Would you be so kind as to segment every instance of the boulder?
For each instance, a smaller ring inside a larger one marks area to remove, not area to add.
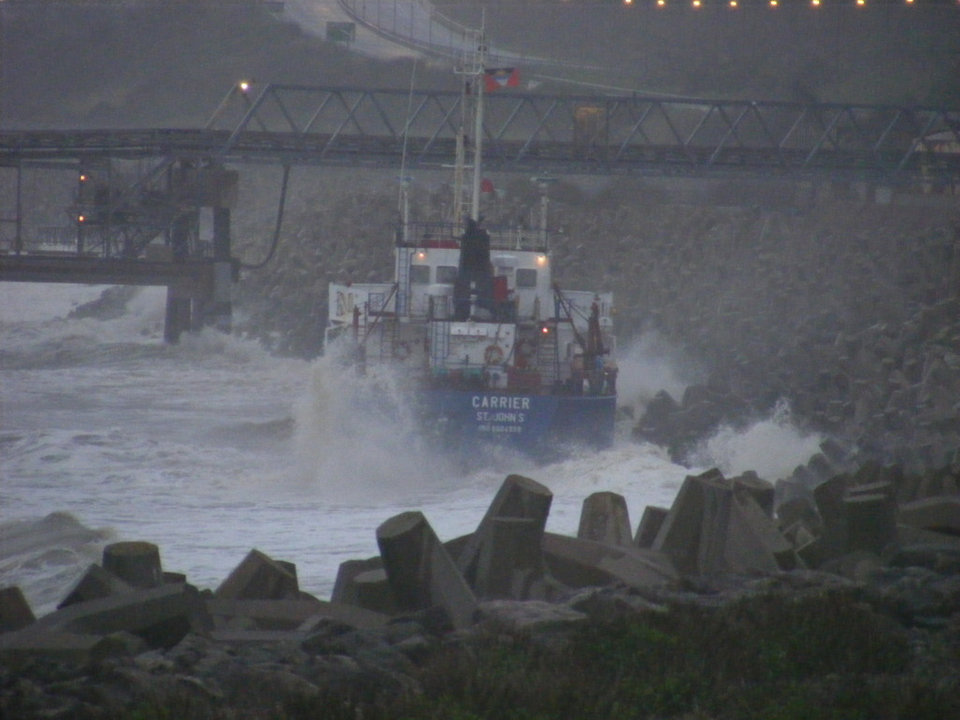
[[[555,628],[559,626],[583,622],[588,616],[569,607],[536,600],[521,601],[493,600],[480,603],[478,607],[478,618],[482,621],[490,621],[513,630],[535,631],[543,627]]]

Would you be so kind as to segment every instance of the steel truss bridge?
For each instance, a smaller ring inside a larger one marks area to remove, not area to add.
[[[14,200],[0,194],[0,280],[156,284],[168,286],[167,338],[171,340],[202,317],[222,325],[229,323],[229,284],[238,272],[230,247],[230,208],[235,200],[238,172],[231,167],[252,162],[284,166],[281,210],[290,166],[299,165],[371,168],[438,169],[453,162],[466,100],[459,91],[404,90],[268,85],[258,88],[237,86],[227,94],[205,128],[0,131],[0,176],[13,172]],[[535,95],[500,89],[484,96],[483,163],[487,171],[566,175],[586,174],[702,177],[861,182],[891,188],[960,190],[960,110],[872,105],[810,105],[773,102],[679,100],[637,96]],[[27,237],[21,190],[24,171],[72,170],[75,184],[71,227],[44,234]],[[204,242],[199,237],[200,213],[212,211],[213,241]],[[468,151],[472,144],[468,129],[463,138]]]
[[[908,185],[920,182],[956,183],[960,178],[960,110],[875,105],[805,104],[771,102],[680,100],[636,96],[532,95],[502,89],[484,96],[483,163],[490,172],[550,172],[560,174],[623,174],[712,176],[751,175],[862,180],[880,184]],[[403,90],[267,85],[259,91],[232,89],[204,129],[135,129],[68,131],[0,132],[0,165],[91,158],[173,158],[215,163],[258,162],[379,167],[435,168],[452,162],[463,100],[460,91]]]

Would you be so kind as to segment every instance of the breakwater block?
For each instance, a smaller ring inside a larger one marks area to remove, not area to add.
[[[485,528],[486,540],[481,546],[474,587],[477,596],[486,599],[526,599],[533,591],[533,585],[543,577],[543,563],[541,545],[543,527],[536,518],[492,517]]]
[[[705,510],[705,488],[723,477],[719,471],[711,470],[698,476],[687,476],[684,481],[653,544],[652,549],[662,552],[669,557],[680,572],[690,574],[697,574],[699,567],[698,561],[702,523]]]
[[[110,638],[93,634],[83,634],[47,629],[29,628],[0,635],[0,662],[7,667],[16,668],[39,658],[50,661],[67,662],[80,665],[109,654],[104,649],[112,645]]]
[[[780,532],[774,520],[756,500],[753,489],[726,479],[715,469],[698,476],[687,476],[653,544],[653,549],[665,553],[674,563],[680,572],[691,575],[708,575],[725,572],[771,571],[792,569],[797,563],[793,547]]]
[[[669,512],[667,508],[652,506],[647,506],[644,510],[634,538],[634,543],[636,547],[643,549],[650,549],[663,523]]]
[[[542,544],[544,563],[550,577],[572,589],[620,583],[637,588],[653,588],[673,585],[679,578],[670,560],[663,554],[656,551],[622,547],[550,533],[544,533]]]
[[[315,599],[309,600],[227,600],[214,598],[207,601],[207,610],[213,619],[216,630],[233,629],[246,623],[236,621],[246,621],[257,630],[282,631],[301,631],[308,625],[313,625],[322,620],[330,620],[356,628],[375,629],[385,627],[388,616],[347,605]]]
[[[896,503],[893,495],[882,493],[852,493],[843,500],[847,544],[845,549],[849,552],[861,550],[881,554],[886,547],[897,540],[896,515]]]
[[[11,587],[0,588],[0,633],[19,630],[35,622],[35,617],[28,603],[19,587]]]
[[[520,475],[512,474],[506,477],[474,533],[466,539],[457,559],[457,565],[464,577],[471,586],[476,586],[478,582],[477,572],[481,554],[485,545],[491,543],[494,535],[493,522],[494,518],[514,518],[531,520],[536,528],[532,533],[543,533],[554,495],[547,487],[529,478]],[[481,579],[479,585],[489,584],[490,581]]]
[[[111,595],[133,591],[135,588],[104,568],[97,564],[91,564],[78,582],[60,603],[58,609],[64,608],[77,603],[107,597]]]
[[[399,611],[384,569],[382,559],[378,556],[361,560],[348,560],[340,564],[331,598],[332,602],[344,605],[350,605],[391,616]]]
[[[370,570],[382,570],[382,559],[378,556],[373,558],[346,560],[339,565],[337,575],[331,595],[332,602],[356,604],[356,598],[355,577]]]
[[[923,529],[932,530],[951,535],[960,536],[960,496],[942,496],[926,498],[903,504],[899,509],[899,519],[901,523]]]
[[[244,559],[230,574],[216,590],[214,595],[219,599],[245,599],[249,600],[264,599],[297,599],[300,594],[295,568],[289,563],[282,563],[253,548]]]
[[[138,590],[75,604],[56,611],[39,619],[34,625],[39,629],[59,630],[69,633],[103,635],[125,631],[142,638],[150,647],[159,648],[173,647],[189,632],[205,634],[212,628],[212,621],[197,589],[188,584],[171,584],[149,589]]]
[[[611,492],[596,492],[587,497],[583,503],[577,537],[581,539],[598,541],[610,545],[628,547],[633,545],[632,527],[625,498],[619,494]]]
[[[376,536],[387,578],[398,606],[402,611],[416,611],[439,607],[445,611],[454,628],[463,629],[473,624],[477,603],[473,592],[422,513],[411,511],[392,517],[377,528]]]
[[[793,546],[781,532],[768,509],[757,502],[755,492],[734,482],[733,491],[733,503],[730,522],[726,530],[722,565],[734,572],[793,570],[801,566]]]
[[[103,549],[103,568],[130,585],[136,588],[150,588],[162,585],[164,581],[159,550],[155,544],[141,541],[127,541],[110,544]]]
[[[736,477],[731,480],[735,489],[747,492],[768,517],[774,517],[775,497],[775,488],[773,484],[761,478],[755,472],[749,471]]]
[[[820,535],[823,531],[822,521],[811,495],[809,498],[803,497],[793,497],[779,504],[776,510],[776,516],[779,526],[783,529],[794,526],[798,523],[802,524],[815,535]]]
[[[359,607],[376,612],[388,614],[396,614],[399,610],[385,570],[381,567],[357,574],[352,580],[353,592],[353,604]]]
[[[823,551],[830,557],[842,555],[845,551],[847,544],[845,511],[843,501],[846,496],[850,477],[843,475],[838,475],[820,483],[814,489],[814,497],[817,509],[823,523],[823,531],[820,538]]]

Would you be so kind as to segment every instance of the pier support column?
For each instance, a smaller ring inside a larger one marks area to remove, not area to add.
[[[190,331],[192,324],[192,303],[191,298],[182,296],[176,287],[167,287],[167,293],[164,328],[164,342],[171,344],[177,344],[181,334],[185,331]]]
[[[167,287],[167,294],[164,329],[164,341],[171,344],[176,344],[179,340],[181,333],[192,329],[192,300],[190,295],[174,285]],[[174,222],[171,228],[170,241],[174,263],[185,263],[189,258],[190,252],[189,241],[191,225],[189,216],[179,216]]]
[[[205,305],[203,322],[222,331],[229,333],[232,328],[232,304],[233,270],[231,254],[230,209],[226,207],[213,207],[213,235],[214,277],[213,298]]]

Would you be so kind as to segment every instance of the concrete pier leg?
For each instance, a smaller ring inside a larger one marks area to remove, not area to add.
[[[151,543],[139,541],[117,542],[106,546],[103,551],[103,568],[135,588],[147,589],[163,585],[163,578],[159,550],[157,546]]]
[[[232,301],[233,271],[231,257],[231,216],[229,207],[214,207],[213,212],[214,287],[212,299],[205,304],[204,323],[227,333],[232,330]]]
[[[376,535],[387,577],[397,604],[402,610],[415,611],[438,607],[445,610],[454,628],[463,629],[472,625],[477,604],[475,596],[422,513],[418,512],[406,512],[389,519],[377,528]]]
[[[174,287],[168,287],[167,294],[164,328],[164,341],[170,344],[175,344],[179,342],[180,335],[185,331],[190,331],[192,324],[192,305],[190,297],[181,297]]]

